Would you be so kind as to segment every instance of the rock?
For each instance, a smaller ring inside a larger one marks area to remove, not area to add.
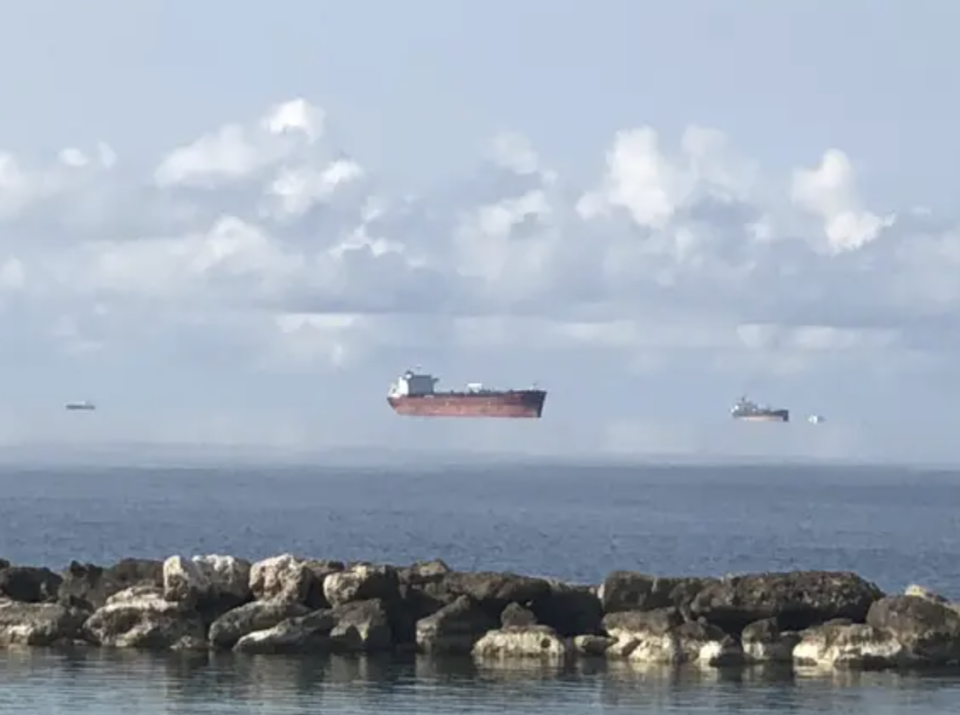
[[[324,581],[323,592],[328,603],[335,607],[354,601],[362,601],[376,599],[387,601],[395,601],[400,599],[399,580],[396,569],[389,566],[377,566],[366,564],[358,564],[346,570],[327,575]]]
[[[163,586],[164,598],[169,601],[178,602],[202,611],[209,611],[214,617],[251,600],[250,581],[251,564],[247,561],[230,556],[206,555],[187,559],[180,556],[172,556],[165,561],[163,567]]]
[[[0,645],[53,645],[83,641],[105,646],[169,650],[226,649],[247,653],[322,652],[371,653],[409,648],[435,654],[472,653],[477,659],[544,658],[554,663],[574,655],[656,664],[691,663],[716,667],[745,663],[788,663],[845,668],[960,665],[960,605],[919,586],[910,586],[903,596],[885,597],[877,586],[849,572],[794,571],[720,578],[658,577],[624,571],[613,571],[598,588],[512,573],[454,571],[441,560],[417,562],[406,567],[300,559],[288,553],[253,563],[227,556],[172,557],[163,562],[129,558],[107,567],[72,562],[61,576],[47,569],[0,563]]]
[[[782,632],[779,627],[775,618],[768,618],[748,624],[741,633],[741,643],[746,661],[750,663],[792,663],[795,646],[799,643],[801,637],[799,633],[791,631]]]
[[[401,585],[410,586],[421,586],[425,584],[441,582],[452,570],[441,558],[428,561],[419,561],[398,570],[398,575]]]
[[[165,600],[163,590],[151,587],[140,586],[127,589],[108,598],[104,606],[96,610],[84,623],[83,630],[88,640],[97,645],[124,648],[157,649],[180,649],[185,645],[184,641],[195,643],[206,642],[203,623],[199,615],[183,602]]]
[[[572,647],[577,654],[585,656],[604,656],[609,648],[616,643],[616,639],[604,636],[590,635],[577,635],[572,640]]]
[[[274,600],[286,603],[305,604],[310,596],[316,580],[314,573],[303,560],[298,559],[290,554],[284,554],[253,563],[249,573],[249,587],[255,599],[262,600]]]
[[[483,572],[450,572],[441,580],[442,590],[453,597],[467,596],[487,612],[498,618],[503,609],[510,603],[526,604],[549,598],[552,594],[551,584],[545,579],[518,575],[511,573]]]
[[[353,653],[391,650],[394,644],[389,615],[385,603],[378,599],[363,601],[354,601],[335,607],[332,612],[337,623],[329,634],[333,648],[340,651]]]
[[[27,646],[51,646],[71,643],[81,638],[81,628],[88,614],[59,604],[51,603],[21,602],[6,599],[0,601],[0,646],[22,645]]]
[[[772,617],[776,618],[780,629],[798,631],[838,618],[849,618],[856,622],[863,622],[871,605],[884,595],[877,586],[850,572],[796,571],[783,573],[766,573],[726,578],[707,584],[690,603],[691,612],[730,633],[739,633],[748,623]]]
[[[558,635],[555,630],[547,626],[528,626],[507,627],[487,632],[473,647],[471,653],[475,658],[486,659],[528,658],[535,657],[557,660],[564,659],[568,654],[568,646]]]
[[[47,568],[43,568],[24,566],[8,566],[0,571],[0,596],[4,596],[12,600],[27,603],[51,602],[57,599],[62,577]]]
[[[685,621],[677,608],[662,608],[651,611],[625,611],[612,613],[604,617],[603,625],[609,636],[617,641],[605,651],[610,656],[646,663],[672,664],[693,663],[716,666],[737,664],[743,661],[743,654],[738,642],[715,626],[706,623]]]
[[[210,644],[217,649],[232,649],[242,637],[257,631],[269,630],[283,621],[293,618],[305,616],[310,612],[306,606],[281,600],[255,601],[226,612],[211,624],[208,637]]]
[[[960,613],[947,605],[916,596],[894,596],[883,598],[872,604],[866,619],[867,624],[881,633],[891,636],[904,646],[908,657],[912,659],[926,661],[932,664],[940,665],[960,660]]]
[[[460,596],[452,603],[442,608],[432,615],[416,622],[416,643],[419,650],[428,653],[470,653],[476,643],[489,631],[496,629],[500,623],[469,596]]]
[[[910,584],[905,590],[903,595],[908,596],[912,596],[924,599],[929,601],[946,605],[950,603],[948,599],[943,596],[932,591],[922,586],[914,584]]]
[[[604,613],[611,613],[623,611],[647,611],[671,607],[686,610],[697,594],[716,580],[691,577],[657,577],[635,572],[623,571],[615,571],[608,575],[600,587],[598,595]]]
[[[330,633],[336,625],[336,620],[331,610],[319,610],[304,616],[285,620],[271,628],[253,632],[242,637],[234,646],[234,652],[254,654],[302,654],[327,652],[331,648]]]
[[[310,586],[306,600],[306,605],[312,610],[330,609],[331,605],[327,600],[323,590],[325,580],[328,575],[342,571],[346,568],[342,561],[308,559],[303,562],[313,576],[310,582]]]
[[[922,586],[914,585],[908,586],[905,590],[904,595],[917,597],[929,601],[943,605],[950,609],[960,613],[960,603],[950,601],[949,599]]]
[[[509,603],[500,616],[501,627],[506,628],[520,628],[537,625],[537,620],[533,612],[523,607],[516,603]]]
[[[908,655],[905,648],[892,636],[865,624],[828,623],[802,631],[800,640],[793,650],[793,661],[799,665],[856,669],[877,669],[894,667],[903,663]]]
[[[63,580],[59,589],[59,599],[65,603],[81,603],[92,611],[103,606],[110,596],[133,586],[151,586],[159,588],[163,586],[163,562],[156,560],[134,559],[124,559],[109,567],[105,568],[92,564],[82,564],[73,560],[63,574]]]
[[[552,627],[563,637],[587,634],[599,634],[603,613],[601,601],[595,590],[589,586],[573,585],[557,581],[549,581],[549,591],[530,602],[529,608],[535,616],[538,623]]]

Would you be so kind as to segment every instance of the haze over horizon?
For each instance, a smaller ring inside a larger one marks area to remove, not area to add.
[[[849,0],[843,4],[616,0],[571,3],[552,15],[506,2],[305,4],[234,1],[229,7],[173,0],[65,5],[40,0],[7,9],[0,55],[19,77],[4,87],[0,134],[0,443],[8,450],[107,449],[152,445],[159,451],[240,448],[293,453],[370,449],[588,457],[766,458],[958,463],[960,294],[960,218],[951,187],[957,184],[960,102],[944,89],[960,69],[960,49],[951,36],[960,8]],[[384,401],[389,382],[414,364],[441,377],[440,389],[477,381],[506,388],[538,384],[549,391],[542,421],[413,420],[394,415]],[[728,408],[741,393],[793,411],[789,425],[733,425]],[[65,401],[96,401],[96,413],[67,413]],[[822,426],[804,423],[810,412],[827,416]]]

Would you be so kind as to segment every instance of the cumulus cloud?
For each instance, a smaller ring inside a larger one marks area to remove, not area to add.
[[[514,362],[496,368],[508,380],[536,379],[546,355],[557,382],[578,379],[564,364],[642,377],[692,371],[715,380],[728,395],[760,381],[855,374],[864,379],[904,378],[943,366],[960,326],[960,237],[956,225],[909,206],[886,210],[865,207],[851,159],[831,147],[792,172],[766,172],[716,129],[690,126],[672,147],[650,126],[617,132],[595,176],[560,176],[527,137],[507,133],[493,138],[475,173],[433,195],[413,196],[381,186],[374,169],[362,166],[327,138],[324,111],[301,98],[269,107],[261,117],[226,124],[172,150],[141,176],[107,145],[65,149],[44,166],[0,151],[0,330],[9,351],[14,342],[75,359],[137,359],[153,350],[202,362],[229,349],[236,371],[245,365],[269,372],[365,371],[377,386],[419,356],[444,357],[448,366],[475,356],[510,355]],[[636,424],[644,424],[635,444],[690,445],[690,432],[666,434],[630,413],[631,403],[621,403],[620,426],[594,437],[620,449]],[[591,407],[601,417],[611,410],[599,402]]]

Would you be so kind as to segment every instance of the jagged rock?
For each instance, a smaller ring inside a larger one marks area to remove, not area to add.
[[[108,598],[104,606],[96,610],[84,623],[83,630],[88,640],[97,645],[125,648],[158,649],[179,649],[206,642],[203,623],[199,614],[191,609],[186,603],[166,600],[163,590],[147,586],[138,586],[124,590]]]
[[[910,584],[905,590],[903,595],[917,597],[926,600],[944,605],[950,605],[949,600],[943,596],[917,584]]]
[[[907,651],[897,639],[866,624],[828,623],[802,631],[800,640],[793,650],[793,661],[799,665],[856,669],[874,669],[894,667],[903,663],[907,658]]]
[[[483,609],[496,618],[509,603],[525,604],[549,598],[552,594],[551,585],[546,579],[519,575],[511,573],[481,572],[450,572],[439,583],[441,591],[452,597],[468,596]]]
[[[389,615],[385,603],[378,599],[362,601],[354,601],[335,607],[333,613],[336,623],[330,634],[331,643],[336,650],[348,652],[372,652],[390,650],[394,645]]]
[[[779,627],[775,618],[768,618],[747,625],[743,630],[741,636],[741,643],[746,661],[752,663],[789,663],[793,661],[793,654],[795,646],[800,642],[800,634],[792,631],[782,632]]]
[[[323,589],[326,600],[334,607],[355,601],[378,599],[386,601],[397,601],[400,596],[398,575],[395,568],[388,566],[377,566],[366,564],[357,564],[346,570],[330,574],[325,578]]]
[[[89,613],[53,603],[19,602],[7,599],[0,599],[0,646],[20,645],[27,646],[50,646],[71,643],[81,638],[81,628]]]
[[[288,619],[305,616],[311,611],[304,605],[280,600],[272,601],[254,601],[226,612],[211,624],[208,637],[210,644],[219,649],[232,649],[242,637],[251,633],[270,629]]]
[[[285,620],[271,628],[252,632],[240,638],[233,648],[235,652],[254,654],[300,654],[326,652],[331,649],[330,633],[336,625],[336,619],[331,610],[319,610],[303,616]]]
[[[456,597],[447,592],[443,585],[444,580],[451,570],[447,564],[441,560],[417,562],[411,565],[398,569],[399,595],[404,608],[405,618],[396,630],[399,640],[415,639],[415,626],[416,622],[431,615],[454,601]]]
[[[736,664],[743,661],[742,649],[737,641],[715,626],[702,622],[685,621],[676,608],[664,608],[651,611],[624,611],[607,614],[602,623],[608,635],[617,641],[607,650],[607,655],[645,663],[679,664],[692,663],[715,666]]]
[[[249,587],[255,599],[262,600],[275,600],[287,603],[306,604],[316,579],[313,571],[307,566],[306,562],[289,554],[284,554],[253,563],[249,575]]]
[[[92,610],[102,607],[110,596],[133,586],[151,586],[159,588],[163,586],[163,562],[157,560],[135,559],[123,559],[112,566],[105,568],[92,564],[82,564],[73,560],[63,574],[63,580],[59,589],[59,600],[64,603],[79,603]]]
[[[470,653],[476,642],[489,631],[497,629],[500,623],[469,596],[460,596],[452,603],[444,607],[429,617],[419,620],[416,624],[416,643],[419,650],[430,653]]]
[[[885,595],[876,585],[851,572],[794,571],[782,573],[766,573],[724,578],[705,585],[690,604],[691,612],[730,633],[738,633],[749,623],[767,618],[776,618],[781,630],[802,630],[838,618],[849,618],[856,622],[863,622],[871,605]]]
[[[333,573],[342,572],[346,567],[342,561],[308,559],[303,562],[313,577],[310,581],[310,585],[305,603],[312,610],[330,609],[331,605],[324,594],[324,583],[327,576]]]
[[[866,618],[866,623],[881,633],[891,636],[904,646],[911,659],[925,660],[933,664],[943,664],[960,660],[960,613],[947,605],[916,596],[893,596],[883,598],[873,603]]]
[[[951,601],[945,597],[926,588],[920,585],[912,584],[905,589],[904,596],[912,596],[943,605],[950,609],[960,613],[960,603]]]
[[[216,616],[251,600],[250,581],[251,564],[247,561],[230,556],[206,555],[187,559],[180,556],[172,556],[165,561],[163,567],[163,586],[164,598],[169,601],[179,602],[203,611],[209,611]]]
[[[4,596],[12,600],[27,603],[53,602],[57,599],[62,577],[45,567],[14,566],[8,566],[0,570],[0,597]]]
[[[529,608],[534,614],[538,623],[552,627],[563,637],[588,634],[599,634],[603,613],[602,605],[596,590],[589,586],[573,585],[554,580],[549,580],[549,591],[531,602]]]
[[[537,619],[533,612],[523,607],[516,603],[509,603],[500,616],[501,627],[506,628],[520,628],[537,625]]]
[[[507,627],[487,632],[473,647],[471,653],[475,658],[488,659],[525,658],[536,657],[556,660],[566,658],[569,652],[568,645],[558,635],[555,630],[547,626],[529,626]]]
[[[910,586],[904,596],[885,597],[875,585],[848,572],[765,573],[725,578],[661,578],[623,571],[612,572],[599,589],[510,573],[460,573],[438,560],[400,567],[307,560],[284,554],[254,564],[228,556],[172,557],[164,562],[127,559],[107,568],[74,562],[59,576],[48,569],[12,566],[0,559],[0,645],[49,645],[83,640],[105,646],[180,650],[212,647],[243,652],[370,652],[414,647],[429,653],[471,653],[478,658],[597,656],[646,663],[724,665],[781,662],[850,668],[959,664],[960,660],[960,605],[918,586]]]
[[[635,572],[623,571],[614,571],[607,576],[597,593],[605,614],[623,611],[646,611],[674,607],[686,612],[696,595],[708,585],[713,583],[717,580],[692,577],[658,577]]]
[[[452,569],[440,558],[428,561],[419,561],[398,570],[398,575],[401,585],[421,586],[428,583],[434,583],[442,581],[448,574],[452,573]]]

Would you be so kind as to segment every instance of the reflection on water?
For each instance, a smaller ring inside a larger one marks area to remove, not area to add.
[[[960,700],[960,678],[878,673],[793,672],[774,668],[721,671],[644,669],[624,664],[586,663],[562,669],[536,663],[478,667],[468,660],[416,658],[295,658],[192,654],[153,655],[121,651],[82,650],[70,653],[17,650],[0,653],[0,713],[71,713],[75,715],[137,712],[146,715],[254,713],[273,715],[300,713],[543,713],[731,712],[742,713],[950,713]]]

